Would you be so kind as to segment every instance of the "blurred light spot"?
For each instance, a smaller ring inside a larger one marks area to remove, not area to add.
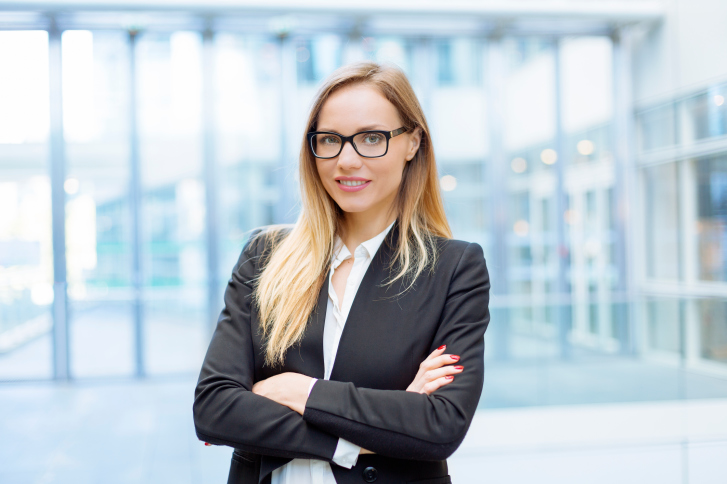
[[[529,223],[525,220],[519,220],[514,223],[513,228],[514,233],[518,236],[523,237],[527,236],[529,232]]]
[[[526,171],[527,167],[527,161],[523,158],[516,158],[512,160],[511,165],[512,170],[516,173],[522,173]]]
[[[309,60],[310,56],[310,54],[309,50],[305,47],[302,46],[297,48],[296,53],[296,58],[298,62],[303,63]]]
[[[451,175],[444,175],[440,180],[440,185],[443,191],[453,191],[457,185],[457,181],[455,177]]]
[[[87,296],[87,292],[86,285],[82,283],[76,283],[68,285],[68,295],[70,299],[77,300],[84,300]]]
[[[578,141],[577,148],[578,152],[582,155],[591,155],[594,151],[594,145],[592,141],[588,140],[583,140],[579,142]]]
[[[580,213],[575,210],[570,209],[572,210],[566,210],[564,214],[564,219],[567,224],[572,225],[579,223],[580,219]]]
[[[601,244],[599,240],[595,238],[589,238],[584,245],[584,252],[587,258],[593,258],[597,256],[601,251]]]
[[[714,101],[717,106],[721,106],[723,105],[725,100],[724,96],[720,95],[715,95],[713,98]]]
[[[80,184],[79,180],[78,180],[74,178],[70,178],[65,181],[64,185],[64,189],[67,194],[72,195],[76,194],[79,190]]]
[[[550,165],[554,164],[557,160],[557,154],[555,150],[551,149],[544,149],[541,153],[541,159],[545,164]]]
[[[39,306],[43,306],[48,305],[52,303],[54,299],[54,293],[52,285],[47,283],[41,284],[35,284],[31,289],[31,300],[35,305]]]

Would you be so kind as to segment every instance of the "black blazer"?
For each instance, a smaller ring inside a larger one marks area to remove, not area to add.
[[[482,391],[484,372],[484,334],[489,323],[489,277],[481,245],[437,237],[440,252],[434,273],[426,270],[418,278],[413,288],[395,298],[406,286],[401,279],[386,289],[378,286],[391,275],[386,268],[393,255],[400,225],[397,220],[371,261],[355,297],[341,338],[330,380],[324,380],[323,334],[329,282],[325,281],[301,343],[288,350],[283,367],[263,367],[264,356],[257,311],[251,308],[252,281],[258,274],[263,239],[246,244],[229,280],[224,297],[224,305],[206,355],[195,391],[193,414],[197,438],[212,444],[234,447],[228,483],[269,483],[272,471],[295,458],[321,459],[330,462],[337,483],[377,482],[382,483],[424,482],[428,484],[449,483],[446,459],[459,447],[469,427]],[[307,401],[304,415],[250,391],[254,383],[288,370],[318,378]],[[420,364],[434,349],[446,343],[448,353],[460,355],[464,369],[453,381],[429,395],[405,391],[416,375]],[[359,456],[357,465],[348,470],[331,462],[339,436],[376,454]]]

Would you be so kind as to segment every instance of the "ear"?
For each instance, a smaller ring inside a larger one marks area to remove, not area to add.
[[[420,146],[422,133],[421,127],[417,126],[413,132],[410,137],[410,145],[406,155],[406,161],[411,161],[414,157]]]

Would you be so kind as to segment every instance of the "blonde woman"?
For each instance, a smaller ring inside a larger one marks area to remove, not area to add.
[[[228,483],[315,484],[375,482],[388,483],[420,482],[429,484],[450,483],[446,460],[463,441],[481,396],[484,371],[484,334],[489,322],[489,278],[481,245],[452,239],[441,198],[433,149],[424,113],[404,73],[395,67],[366,62],[343,67],[332,74],[317,93],[310,113],[300,155],[301,213],[294,225],[257,228],[244,248],[224,294],[225,304],[205,358],[195,392],[194,421],[198,438],[208,443],[234,447]]]

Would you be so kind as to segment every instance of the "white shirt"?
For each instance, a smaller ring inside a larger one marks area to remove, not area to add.
[[[360,244],[354,251],[354,262],[346,283],[343,300],[339,303],[332,281],[332,277],[336,268],[344,261],[352,257],[350,251],[337,235],[336,237],[333,260],[328,282],[328,295],[323,340],[325,380],[330,378],[342,333],[355,296],[362,280],[375,254],[395,222],[392,222],[389,226],[376,236]],[[325,461],[314,459],[294,459],[287,464],[273,471],[270,484],[336,484],[330,464]],[[349,469],[356,464],[361,447],[340,438],[333,457],[333,462]],[[317,380],[313,379],[309,388],[309,394]]]

